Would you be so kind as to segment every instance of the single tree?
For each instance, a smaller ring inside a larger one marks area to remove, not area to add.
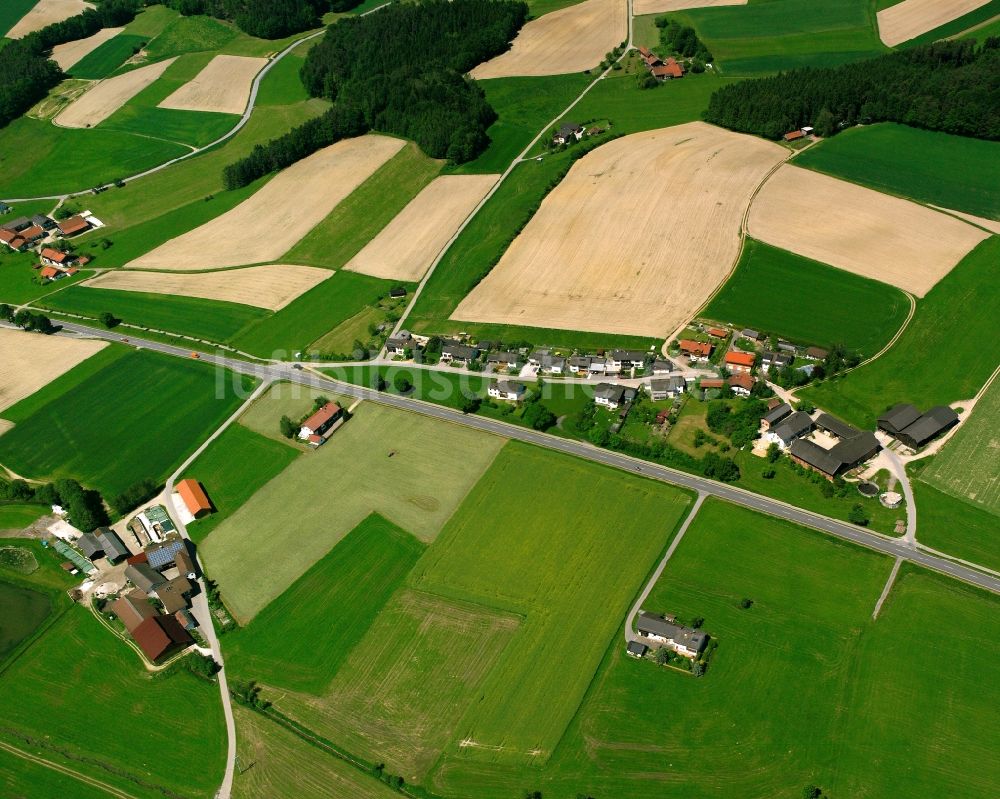
[[[290,439],[294,437],[297,431],[297,427],[293,421],[286,415],[283,415],[280,420],[280,433],[286,438]]]
[[[395,391],[401,394],[406,394],[410,392],[413,386],[409,377],[405,373],[400,373],[395,376],[393,383]]]
[[[849,512],[848,519],[851,523],[861,526],[867,526],[870,520],[864,508],[861,504],[854,504]]]

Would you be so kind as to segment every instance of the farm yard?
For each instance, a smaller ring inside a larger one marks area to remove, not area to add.
[[[247,305],[274,311],[279,310],[306,292],[333,275],[330,271],[314,267],[291,265],[266,265],[213,272],[181,273],[145,272],[125,270],[107,272],[88,282],[85,287],[199,298]]]
[[[434,179],[373,239],[353,258],[346,264],[345,269],[387,279],[396,279],[414,282],[419,281],[440,251],[465,219],[495,183],[499,175],[446,175]]]
[[[377,135],[368,135],[339,142],[302,159],[280,173],[238,206],[215,219],[164,244],[127,264],[129,268],[180,271],[239,266],[278,260],[380,166],[403,147],[403,140]]]
[[[256,75],[267,64],[267,59],[242,56],[218,55],[192,80],[174,92],[158,104],[158,107],[194,111],[242,114],[249,100],[251,85]]]
[[[93,340],[74,340],[0,328],[0,417],[4,410],[41,389],[60,376],[106,347],[106,343]]]
[[[701,123],[689,124],[633,135],[603,145],[575,163],[564,180],[554,189],[486,278],[458,306],[451,317],[456,320],[649,336],[664,336],[688,319],[724,279],[739,252],[739,222],[757,184],[788,154],[786,149],[762,140],[735,134]]]
[[[70,128],[92,128],[109,118],[129,101],[157,80],[174,62],[176,58],[169,58],[162,61],[139,68],[99,82],[80,97],[72,102],[55,117],[54,122],[58,126]]]
[[[991,219],[1000,219],[1000,143],[914,128],[888,123],[851,128],[797,155],[794,164],[873,188],[926,203]]]
[[[891,286],[813,261],[747,238],[739,265],[731,277],[699,314],[708,318],[775,334],[791,341],[828,347],[839,343],[864,355],[873,355],[887,343],[906,319],[910,304],[901,291]]]
[[[370,403],[363,403],[325,446],[295,461],[210,534],[201,547],[208,570],[219,584],[226,603],[241,623],[247,623],[374,511],[426,542],[432,540],[505,443],[501,438]],[[302,485],[326,485],[334,478],[342,501],[334,516]],[[308,538],[297,535],[302,528],[314,531]]]
[[[990,234],[964,222],[916,204],[818,173],[786,165],[769,178],[751,205],[748,221],[748,233],[761,241],[856,274],[891,284],[922,297],[964,257]]]
[[[583,0],[583,1],[544,15],[525,24],[514,41],[510,50],[474,68],[469,75],[476,80],[507,77],[557,75],[583,71],[596,67],[606,54],[628,38],[628,10],[626,0]]]
[[[949,0],[945,2],[938,0],[905,0],[877,12],[877,23],[881,40],[887,45],[893,47],[936,29],[977,9],[988,4],[991,0]]]

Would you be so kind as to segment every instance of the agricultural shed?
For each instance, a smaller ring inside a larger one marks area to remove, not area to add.
[[[182,628],[180,624],[174,616],[163,616],[157,615],[145,620],[132,631],[132,636],[150,661],[155,661],[180,646],[185,646],[191,644],[193,640],[187,631]]]
[[[199,516],[212,510],[212,506],[199,482],[191,478],[180,481],[176,486],[176,490],[190,513],[196,518]]]
[[[73,236],[83,232],[90,228],[90,223],[81,216],[77,215],[58,223],[59,231],[65,236]]]
[[[129,557],[131,553],[116,533],[110,527],[99,527],[96,532],[96,536],[101,545],[105,555],[110,562],[115,562]]]
[[[159,586],[165,583],[166,579],[158,572],[151,567],[148,563],[140,563],[127,565],[124,572],[125,577],[137,588],[147,593],[153,592]]]
[[[121,596],[111,604],[110,609],[122,622],[130,634],[146,620],[156,615],[156,611],[149,602],[147,594],[139,589],[135,589]]]

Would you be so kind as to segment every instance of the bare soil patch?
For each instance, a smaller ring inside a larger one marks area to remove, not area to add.
[[[343,268],[382,278],[412,281],[420,280],[434,259],[466,218],[496,182],[498,175],[449,175],[436,178],[427,186],[369,243]]]
[[[43,335],[4,328],[0,328],[0,412],[37,391],[70,369],[105,347],[106,342]]]
[[[336,143],[303,159],[280,173],[240,205],[211,221],[167,242],[128,264],[129,268],[179,271],[200,270],[277,261],[357,187],[404,146],[404,140],[378,135],[367,135]]]
[[[586,0],[581,3],[547,14],[524,25],[508,51],[476,67],[470,74],[475,79],[521,76],[539,76],[575,73],[597,66],[605,54],[628,37],[627,0]]]
[[[912,39],[949,22],[987,4],[991,0],[905,0],[903,2],[885,9],[877,13],[877,22],[881,40],[888,46],[893,46]]]
[[[109,117],[140,92],[159,78],[177,58],[170,58],[99,82],[83,95],[68,106],[55,117],[54,123],[63,127],[78,128],[86,128],[95,126]]]
[[[739,252],[741,219],[756,187],[772,168],[787,157],[788,151],[776,144],[698,122],[630,135],[603,145],[579,160],[549,196],[497,265],[455,311],[453,319],[554,328],[652,336],[665,335],[694,314],[729,273]]]
[[[748,221],[749,234],[767,243],[863,276],[891,284],[922,297],[970,251],[990,234],[964,222],[915,203],[792,165],[784,165],[766,183],[753,202]]]
[[[267,63],[269,59],[228,55],[217,55],[190,81],[179,88],[160,103],[157,107],[184,110],[238,114],[243,114],[249,100],[253,79]]]
[[[58,45],[53,48],[51,57],[65,72],[101,45],[113,38],[124,30],[124,28],[104,28],[90,37]]]
[[[633,14],[638,15],[677,11],[698,8],[741,5],[746,5],[749,0],[634,0],[633,7]]]
[[[6,33],[7,38],[16,39],[21,38],[46,26],[79,14],[88,8],[94,8],[93,4],[79,0],[41,0]]]
[[[267,265],[205,273],[181,273],[117,270],[108,272],[88,282],[87,286],[99,288],[184,296],[238,303],[277,311],[333,274],[331,270],[299,265]]]

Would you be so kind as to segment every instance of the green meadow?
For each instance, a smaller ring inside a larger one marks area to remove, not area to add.
[[[147,41],[146,37],[128,34],[123,32],[105,42],[85,56],[70,68],[68,72],[72,77],[77,78],[96,80],[108,77],[120,67]]]
[[[1000,314],[1000,292],[982,290],[993,281],[1000,252],[1000,237],[994,236],[980,244],[923,298],[919,300],[914,318],[893,347],[878,359],[841,377],[825,381],[799,392],[800,396],[831,412],[866,428],[873,428],[876,416],[897,402],[910,402],[922,409],[973,397],[997,366],[994,321]]]
[[[17,530],[27,527],[44,515],[51,512],[50,506],[30,504],[0,504],[0,530]]]
[[[0,258],[0,302],[16,305],[31,302],[92,276],[89,270],[81,271],[77,275],[54,282],[39,282],[38,272],[32,268],[38,263],[33,253],[18,253],[6,252]]]
[[[234,674],[272,686],[316,694],[323,692],[425,549],[424,545],[408,533],[374,513],[365,519],[276,599],[257,615],[249,625],[226,637],[227,667]]]
[[[4,35],[13,28],[24,15],[35,6],[38,0],[6,0],[0,7],[0,35]]]
[[[905,294],[892,286],[858,276],[748,238],[735,273],[700,313],[712,319],[777,335],[799,343],[829,346],[839,343],[868,356],[875,354],[888,342],[906,319],[910,306]]]
[[[432,540],[505,443],[502,438],[371,403],[363,403],[325,445],[298,458],[206,537],[201,549],[212,577],[219,583],[224,600],[241,624],[249,622],[374,511],[426,542]]]
[[[47,401],[25,416],[18,413],[21,404],[14,406],[16,427],[3,435],[5,465],[20,474],[39,479],[73,478],[112,496],[147,477],[159,482],[242,402],[232,385],[235,380],[247,393],[252,385],[248,378],[231,376],[206,364],[190,362],[140,349],[116,358],[68,392],[59,394],[44,389]]]
[[[795,164],[893,194],[987,218],[1000,219],[1000,143],[925,130],[889,123],[851,128],[795,156]]]
[[[69,775],[61,773],[12,753],[0,746],[0,793],[6,796],[18,797],[42,796],[47,797],[64,796],[76,799],[107,799],[109,795],[106,791]],[[14,743],[15,747],[21,751],[25,750]],[[34,751],[27,754],[34,756]]]

